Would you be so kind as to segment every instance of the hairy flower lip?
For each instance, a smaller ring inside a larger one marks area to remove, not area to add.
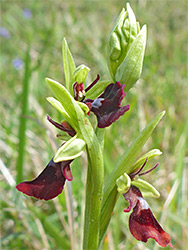
[[[152,213],[147,202],[144,199],[139,189],[132,185],[131,186],[128,192],[123,194],[124,198],[128,201],[129,204],[127,209],[124,209],[124,212],[130,212],[133,208],[133,210],[129,218],[129,228],[131,233],[137,240],[145,242],[150,238],[153,238],[160,246],[165,247],[168,245],[172,247],[170,236],[164,231],[155,218]]]
[[[70,181],[71,179],[72,181],[72,175],[70,169],[70,164],[72,160],[61,162],[55,163],[52,158],[44,170],[40,173],[38,177],[31,181],[27,181],[20,183],[16,186],[17,190],[29,196],[32,196],[38,199],[42,199],[46,200],[46,201],[54,198],[59,195],[62,191],[63,190],[66,179]]]
[[[112,83],[108,85],[104,91],[100,96],[93,100],[91,99],[87,99],[83,101],[86,105],[87,104],[90,109],[97,117],[98,123],[98,127],[100,128],[104,128],[109,126],[117,120],[121,116],[127,111],[131,108],[130,107],[129,105],[124,106],[120,107],[122,101],[126,94],[126,92],[124,92],[125,85],[120,84],[120,82],[115,82],[117,83]]]
[[[99,73],[95,79],[84,91],[84,87],[83,83],[79,83],[79,85],[76,81],[73,85],[74,97],[75,100],[85,103],[89,108],[89,110],[88,114],[89,116],[91,110],[97,117],[98,123],[98,127],[100,128],[104,128],[109,126],[117,120],[121,116],[127,111],[130,109],[130,105],[122,106],[121,108],[121,102],[126,95],[126,92],[124,92],[125,84],[120,84],[120,82],[112,83],[108,85],[100,96],[93,100],[91,99],[85,99],[85,93],[89,90],[98,82],[100,78]]]

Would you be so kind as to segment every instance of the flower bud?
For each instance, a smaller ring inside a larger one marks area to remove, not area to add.
[[[127,12],[124,8],[121,12],[113,28],[108,40],[108,65],[110,73],[114,81],[118,81],[122,84],[125,83],[126,87],[126,91],[130,89],[133,85],[139,78],[141,74],[146,42],[146,26],[143,26],[141,30],[139,24],[136,20],[135,16],[128,2],[127,4]]]

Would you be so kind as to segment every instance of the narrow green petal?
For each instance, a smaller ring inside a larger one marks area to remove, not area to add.
[[[156,156],[158,156],[162,154],[162,152],[158,149],[154,149],[148,152],[142,156],[134,163],[132,167],[131,166],[132,172],[133,172],[141,166],[143,165],[147,157],[148,159],[148,160]]]

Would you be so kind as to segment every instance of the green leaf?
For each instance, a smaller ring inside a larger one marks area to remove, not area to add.
[[[101,219],[100,238],[100,242],[103,238],[105,233],[111,217],[111,215],[113,211],[115,203],[115,199],[114,199],[117,195],[117,191],[115,187],[116,185],[116,181],[122,174],[126,172],[127,174],[131,173],[133,164],[135,161],[142,148],[150,136],[154,129],[165,114],[165,110],[158,115],[147,125],[145,129],[140,132],[140,133],[130,146],[123,156],[121,158],[112,172],[105,186],[104,191],[103,202],[102,206]]]
[[[136,38],[133,42],[126,56],[123,61],[117,69],[115,76],[115,81],[120,81],[120,83],[126,83],[126,85],[125,90],[128,91],[136,82],[139,78],[141,74],[142,70],[144,56],[146,43],[146,35],[147,31],[146,29],[146,25],[144,25],[140,31]]]
[[[160,197],[160,193],[149,183],[148,182],[141,179],[136,179],[138,180],[134,180],[132,181],[132,185],[133,185],[139,188],[141,191],[143,195],[143,196],[148,197],[153,197],[158,198]]]
[[[66,39],[65,38],[63,39],[62,50],[63,64],[64,68],[64,72],[65,76],[66,86],[69,91],[69,92],[73,94],[72,83],[72,79],[75,69],[76,69],[74,61],[71,53],[68,46]]]
[[[103,80],[105,81],[101,81],[97,82],[91,89],[90,88],[86,94],[86,98],[94,100],[95,99],[100,95],[111,82],[110,80]]]
[[[74,104],[72,103],[76,102],[64,86],[57,82],[51,79],[47,78],[45,79],[48,84],[56,96],[59,101],[70,118],[69,122],[70,124],[76,132],[78,129],[78,123],[76,114],[74,106]]]
[[[77,135],[76,135],[60,147],[56,153],[54,157],[54,162],[58,162],[75,159],[76,158],[80,156],[84,152],[85,148],[85,143],[83,139],[77,138]]]

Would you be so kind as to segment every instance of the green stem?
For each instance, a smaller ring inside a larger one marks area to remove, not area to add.
[[[79,106],[77,106],[75,102],[76,111],[78,119],[79,127],[84,140],[86,143],[87,147],[86,147],[88,159],[88,167],[86,189],[85,214],[84,228],[83,249],[88,250],[88,249],[97,250],[99,242],[100,220],[101,209],[103,193],[104,173],[104,167],[102,150],[103,144],[103,137],[100,132],[100,139],[101,137],[100,144],[92,126],[88,119],[83,113]]]
[[[101,128],[103,129],[97,127],[95,133],[96,131],[96,134],[98,141],[101,146],[103,152],[104,145],[104,141],[105,129]]]
[[[98,249],[99,240],[100,220],[101,209],[103,193],[104,174],[103,153],[102,155],[103,143],[103,131],[98,131],[96,135],[94,130],[85,113],[78,104],[73,98],[67,90],[61,85],[53,80],[47,79],[47,81],[50,86],[58,99],[62,105],[64,110],[63,112],[67,114],[68,117],[70,117],[71,125],[77,133],[81,133],[86,144],[86,148],[88,157],[88,168],[86,190],[85,220],[84,227],[84,231],[83,248],[88,250],[89,249],[95,250]]]
[[[104,170],[103,161],[103,157],[101,147],[93,130],[93,129],[89,132],[93,131],[93,132],[91,137],[86,134],[87,125],[81,130],[85,130],[84,134],[85,140],[87,144],[88,164],[87,182],[86,187],[86,196],[85,213],[84,234],[83,245],[83,249],[91,249],[93,250],[98,249],[99,240],[100,220],[101,209],[103,192]]]

